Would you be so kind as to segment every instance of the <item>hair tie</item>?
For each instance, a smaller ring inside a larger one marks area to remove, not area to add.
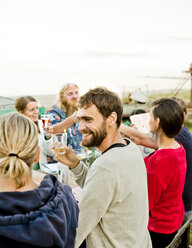
[[[11,153],[7,156],[16,156],[18,159],[18,154],[12,153]]]

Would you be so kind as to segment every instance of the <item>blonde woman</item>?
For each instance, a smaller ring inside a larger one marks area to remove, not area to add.
[[[78,207],[76,201],[73,196],[70,187],[59,183],[56,177],[52,175],[45,176],[39,187],[32,179],[32,164],[38,156],[38,131],[36,125],[28,118],[18,113],[10,113],[0,117],[0,206],[0,241],[1,247],[21,247],[25,248],[36,247],[74,247],[74,243],[76,232],[78,213]]]

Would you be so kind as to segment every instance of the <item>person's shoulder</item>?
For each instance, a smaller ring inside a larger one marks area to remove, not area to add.
[[[74,196],[72,191],[71,187],[65,184],[59,182],[59,185],[62,189],[62,193],[63,195],[62,200],[64,203],[64,204],[68,205],[68,206],[70,210],[71,211],[75,212],[77,216],[79,209],[77,201]]]
[[[149,174],[162,174],[160,173],[164,171],[164,168],[167,169],[167,164],[170,165],[168,161],[168,157],[169,159],[168,155],[167,157],[163,150],[158,150],[156,151],[144,158],[144,159],[146,166],[148,175]]]
[[[71,204],[77,206],[77,203],[72,192],[72,191],[71,187],[58,181],[57,177],[53,175],[46,175],[43,180],[44,186],[44,187],[47,186],[55,188],[55,195],[56,193],[58,199],[62,199],[61,200],[69,205]]]
[[[50,121],[51,124],[55,124],[67,118],[67,116],[65,112],[57,106],[55,105],[54,105],[49,109],[48,109],[46,113],[49,114],[51,114]]]
[[[188,128],[183,126],[180,131],[176,137],[176,140],[182,143],[183,142],[191,142],[192,144],[192,135]]]
[[[56,112],[60,112],[61,110],[57,105],[53,105],[49,108],[48,109],[46,113]]]
[[[130,141],[129,142],[125,148],[125,151],[121,151],[124,152],[130,153],[133,154],[131,153],[137,154],[137,156],[141,157],[139,156],[141,153],[141,151],[138,145],[137,146],[134,142]]]
[[[66,184],[59,182],[60,188],[61,186],[63,190],[67,195],[71,195],[72,194],[72,190],[70,186]]]
[[[112,168],[114,164],[115,168],[118,161],[119,164],[121,160],[122,164],[123,162],[124,164],[125,160],[136,160],[136,156],[138,159],[142,159],[142,155],[137,145],[130,141],[128,141],[127,145],[112,147],[114,148],[109,149],[105,152],[98,158],[97,158],[95,162],[96,162],[97,166],[101,166],[105,168]]]
[[[62,183],[58,181],[58,185],[61,190],[62,190],[64,195],[66,196],[64,197],[70,198],[68,197],[72,198],[70,197],[74,198],[71,187],[69,185]]]
[[[110,156],[108,156],[107,152],[103,154],[96,159],[92,164],[90,169],[89,169],[91,173],[94,172],[94,173],[99,172],[97,173],[102,174],[103,169],[104,170],[113,171],[112,161],[114,164],[114,159]]]
[[[185,156],[185,150],[182,144],[179,145],[181,146],[175,149],[160,149],[155,152],[153,156],[151,156],[151,160],[156,163],[159,164],[161,164],[161,166],[174,165],[175,162],[179,160],[181,156]]]
[[[165,160],[167,159],[167,154],[165,150],[166,149],[159,149],[161,150],[157,150],[148,155],[144,160],[149,162],[153,164],[156,164],[161,163]]]
[[[121,156],[123,159],[124,155],[130,156],[128,155],[134,153],[139,153],[139,154],[141,153],[137,145],[131,141],[127,140],[126,139],[127,144],[125,145],[118,145],[114,147],[111,149],[110,149],[103,153],[103,159],[112,160],[112,161],[120,158]]]

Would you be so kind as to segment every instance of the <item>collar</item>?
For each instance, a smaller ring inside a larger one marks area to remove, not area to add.
[[[113,144],[105,150],[102,154],[103,154],[109,150],[116,147],[122,147],[126,146],[130,144],[130,141],[126,139],[123,140],[125,140],[127,144],[126,145],[123,143],[117,143]]]

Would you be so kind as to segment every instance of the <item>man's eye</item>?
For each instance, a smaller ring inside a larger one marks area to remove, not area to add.
[[[89,118],[86,118],[85,121],[87,122],[91,122],[93,120]]]

